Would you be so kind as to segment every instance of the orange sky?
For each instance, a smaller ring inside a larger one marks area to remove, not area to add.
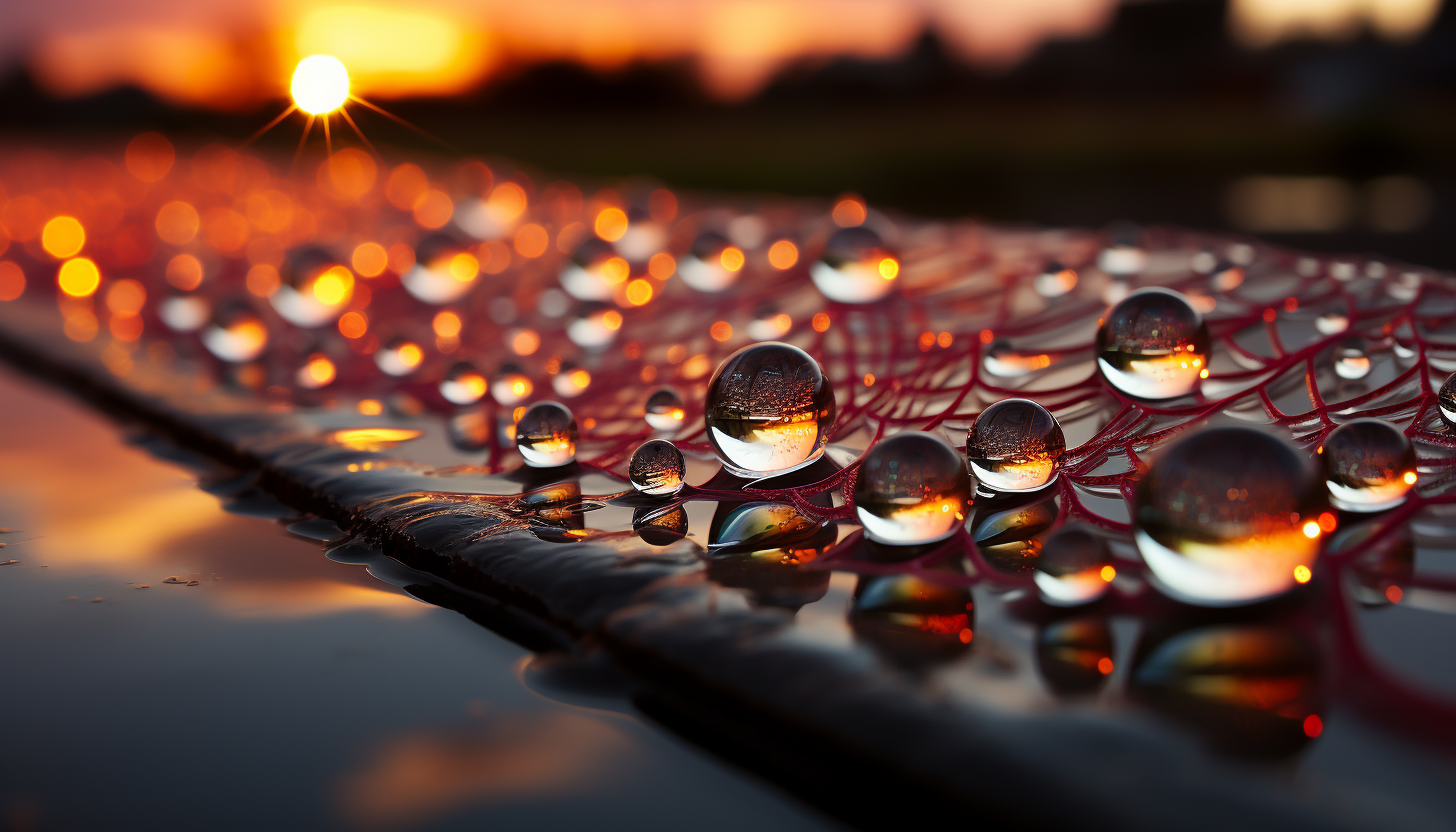
[[[381,97],[454,94],[485,83],[499,66],[568,59],[606,71],[636,60],[690,58],[707,91],[726,100],[752,95],[789,62],[845,55],[879,59],[901,53],[929,26],[966,62],[994,69],[1015,64],[1048,39],[1092,37],[1106,26],[1119,0],[606,0],[278,0],[250,5],[208,0],[53,0],[42,4],[8,4],[0,16],[0,49],[27,60],[43,86],[58,96],[84,95],[125,83],[138,84],[176,103],[226,110],[283,94],[292,65],[307,54],[322,53],[338,56],[349,69],[356,93]],[[1425,29],[1442,0],[1231,0],[1230,28],[1243,42],[1257,46],[1300,35],[1338,39],[1366,27],[1395,40]]]

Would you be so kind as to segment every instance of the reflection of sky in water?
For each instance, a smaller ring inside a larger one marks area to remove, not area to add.
[[[293,538],[267,520],[229,515],[184,472],[117,441],[115,429],[81,407],[6,374],[0,383],[7,404],[0,458],[0,525],[18,529],[3,555],[21,562],[0,569],[0,665],[7,669],[0,691],[0,815],[6,828],[260,829],[553,827],[610,820],[638,828],[768,828],[822,824],[808,810],[626,715],[621,701],[558,693],[587,708],[553,702],[517,681],[526,652],[455,614],[420,603],[357,567],[328,561],[314,544]],[[201,581],[197,586],[163,584],[168,576]]]

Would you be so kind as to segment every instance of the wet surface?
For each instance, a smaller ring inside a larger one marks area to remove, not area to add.
[[[587,660],[537,658],[458,614],[422,602],[357,565],[335,562],[319,551],[331,524],[316,519],[292,526],[224,511],[217,497],[196,488],[195,474],[123,442],[115,426],[73,401],[6,370],[0,370],[4,441],[0,449],[0,522],[8,565],[0,573],[0,726],[0,829],[385,829],[546,828],[829,828],[832,823],[763,782],[726,765],[638,717],[625,698],[631,690],[609,666]]]

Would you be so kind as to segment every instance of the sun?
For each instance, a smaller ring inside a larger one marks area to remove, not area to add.
[[[328,55],[312,55],[300,61],[292,75],[291,92],[296,107],[311,115],[323,115],[339,109],[349,99],[349,78],[346,68],[338,59]]]

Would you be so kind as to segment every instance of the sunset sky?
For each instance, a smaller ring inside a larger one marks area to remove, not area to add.
[[[993,70],[1015,64],[1046,40],[1086,38],[1103,30],[1119,0],[745,0],[439,0],[345,3],[322,0],[278,0],[272,3],[241,4],[216,0],[140,0],[123,4],[100,0],[55,0],[46,3],[8,4],[0,14],[0,61],[26,63],[46,90],[60,96],[86,95],[131,82],[177,104],[227,110],[282,94],[291,67],[304,55],[327,52],[344,60],[358,93],[383,97],[456,94],[486,83],[501,67],[567,59],[606,72],[637,60],[690,59],[704,88],[717,97],[730,100],[752,95],[787,63],[842,55],[884,59],[902,52],[930,27],[966,62]],[[1230,0],[1230,34],[1254,48],[1292,37],[1347,38],[1365,29],[1394,40],[1420,33],[1439,9],[1441,0]]]

